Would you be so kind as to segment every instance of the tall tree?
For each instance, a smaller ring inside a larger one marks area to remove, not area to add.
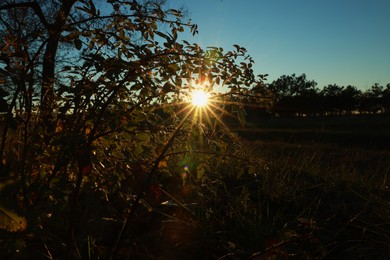
[[[316,97],[317,89],[315,88],[317,84],[315,81],[308,80],[305,74],[298,76],[294,74],[288,76],[284,75],[272,82],[269,86],[270,91],[273,93],[274,99],[274,110],[280,113],[285,113],[290,114],[301,113],[299,114],[305,113],[314,108],[312,105],[314,100]]]
[[[375,113],[379,112],[383,112],[383,107],[382,103],[383,97],[383,93],[384,87],[377,83],[376,82],[373,86],[362,93],[361,102],[361,108],[362,112]]]
[[[389,113],[390,111],[390,83],[388,83],[385,88],[384,88],[382,97],[383,101],[383,106],[386,113]]]
[[[57,54],[61,36],[67,29],[67,22],[69,22],[70,13],[77,0],[66,0],[64,1],[53,2],[54,10],[46,8],[43,10],[44,2],[30,1],[32,2],[18,1],[10,1],[0,6],[0,11],[11,13],[25,13],[23,20],[19,20],[20,18],[16,16],[13,22],[17,21],[17,25],[21,31],[9,31],[12,39],[6,42],[6,44],[13,40],[18,42],[13,42],[14,46],[14,54],[19,56],[23,55],[25,60],[31,58],[27,49],[28,44],[27,40],[35,40],[30,38],[40,36],[41,45],[32,56],[41,56],[42,67],[41,86],[40,90],[41,94],[40,104],[43,117],[50,121],[49,117],[53,108],[53,104],[55,96],[54,92],[55,70]],[[2,53],[10,57],[10,51],[3,48]],[[32,21],[36,26],[31,30],[27,24]],[[29,31],[29,35],[24,36],[19,34],[22,31]],[[6,25],[8,21],[3,20],[3,24]],[[36,24],[38,19],[39,25]],[[32,71],[32,65],[30,65]]]
[[[335,115],[337,115],[342,114],[343,107],[343,103],[342,94],[344,90],[344,86],[340,86],[336,84],[330,84],[326,86],[321,91],[324,97],[324,103],[325,111],[330,114]]]
[[[348,85],[347,87],[343,88],[340,94],[341,96],[341,103],[340,107],[344,113],[348,114],[352,114],[352,112],[357,110],[359,105],[359,100],[361,95],[361,91],[359,90],[354,86]]]
[[[287,75],[283,75],[269,85],[270,90],[273,92],[276,97],[283,97],[301,95],[305,95],[306,92],[310,92],[316,88],[317,82],[307,79],[305,74],[298,76],[293,74],[288,76]]]

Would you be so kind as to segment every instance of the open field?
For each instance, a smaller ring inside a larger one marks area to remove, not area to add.
[[[356,116],[350,117],[294,118],[266,118],[262,121],[248,126],[244,129],[237,129],[250,154],[266,161],[285,172],[290,172],[319,177],[323,179],[331,178],[338,182],[346,181],[373,190],[390,193],[390,117],[378,116]]]
[[[283,118],[269,118],[259,119],[256,123],[249,122],[245,128],[236,128],[240,135],[246,139],[251,140],[258,140],[270,142],[280,142],[292,144],[324,144],[333,146],[358,148],[374,150],[390,150],[390,116],[378,116],[355,116],[333,117],[305,117]]]
[[[286,205],[278,208],[284,217],[296,215],[290,223],[298,222],[298,226],[306,226],[306,230],[313,228],[310,233],[312,246],[326,248],[327,252],[319,259],[356,259],[360,257],[364,259],[388,259],[390,220],[389,216],[390,200],[390,117],[327,117],[325,118],[267,118],[257,124],[238,130],[247,154],[259,162],[259,166],[254,170],[260,172],[263,193],[274,201],[280,201]],[[318,251],[312,250],[310,254],[319,255]],[[300,243],[300,250],[306,246]],[[375,254],[383,249],[380,255]]]

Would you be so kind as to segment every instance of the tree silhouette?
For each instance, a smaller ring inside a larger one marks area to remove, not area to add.
[[[318,96],[318,92],[316,88],[317,83],[314,81],[307,80],[305,74],[298,76],[293,74],[289,76],[284,75],[276,80],[269,84],[269,88],[273,96],[274,101],[274,105],[273,109],[275,113],[284,115],[288,115],[314,113],[318,112],[317,102]]]
[[[383,112],[383,101],[382,103],[383,97],[383,86],[382,86],[377,83],[376,82],[373,86],[362,93],[360,104],[360,111],[363,113],[367,113],[371,114],[381,112]]]
[[[341,108],[343,114],[351,115],[353,111],[357,111],[359,107],[359,100],[361,95],[361,91],[359,90],[354,86],[348,85],[347,87],[343,88],[343,89],[340,94],[341,96],[341,101],[340,110]]]
[[[385,87],[382,94],[383,106],[385,113],[390,113],[390,83],[386,85],[386,89]]]
[[[324,104],[323,104],[325,112],[333,115],[340,115],[342,112],[343,101],[342,100],[341,94],[344,89],[344,87],[333,84],[334,85],[329,85],[324,87],[321,91],[324,97]]]

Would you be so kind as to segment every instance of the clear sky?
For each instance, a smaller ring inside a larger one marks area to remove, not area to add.
[[[317,81],[319,89],[328,84],[337,84],[341,86],[352,85],[364,90],[377,83],[384,86],[390,82],[390,0],[169,0],[170,7],[177,7],[184,6],[189,12],[188,17],[199,26],[199,34],[193,38],[184,37],[203,46],[217,46],[229,50],[233,49],[232,45],[237,44],[246,48],[257,64],[253,67],[256,74],[269,74],[268,83],[281,76],[294,74],[299,75],[305,72],[307,79]]]

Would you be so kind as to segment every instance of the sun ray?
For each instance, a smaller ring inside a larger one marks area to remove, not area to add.
[[[243,104],[229,98],[230,94],[226,93],[221,94],[212,92],[212,88],[209,86],[207,81],[202,81],[201,85],[198,81],[192,81],[187,90],[186,96],[183,100],[186,105],[179,106],[180,110],[175,113],[179,118],[183,118],[183,113],[185,114],[189,121],[187,126],[190,134],[199,131],[199,139],[196,145],[198,147],[202,150],[204,139],[204,135],[203,131],[208,131],[203,127],[207,127],[212,133],[221,131],[226,134],[230,142],[236,143],[242,150],[242,143],[235,131],[234,126],[229,123],[229,118],[235,118],[239,117],[224,106],[228,106],[233,105],[242,106]],[[218,131],[217,125],[220,127]]]
[[[209,101],[209,93],[206,92],[202,90],[196,90],[191,93],[191,99],[192,105],[193,105],[199,108],[205,107],[208,105]]]

